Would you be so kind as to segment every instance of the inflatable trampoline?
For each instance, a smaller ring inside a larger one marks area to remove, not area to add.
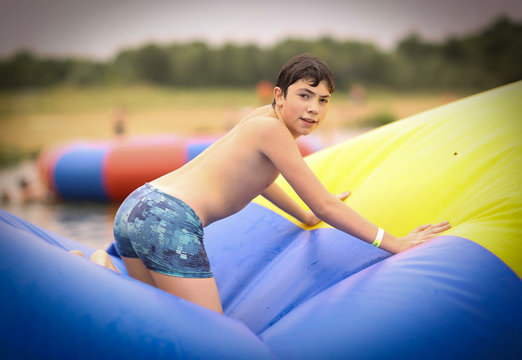
[[[72,200],[122,201],[135,189],[143,184],[178,168],[198,155],[220,137],[212,136],[183,137],[173,134],[156,135],[129,136],[103,141],[81,141],[45,149],[39,157],[38,164],[41,176],[48,188],[61,199]],[[320,149],[319,142],[312,137],[298,139],[298,145],[302,155],[306,156]]]
[[[0,358],[98,358],[311,359],[522,359],[522,283],[522,144],[522,81],[437,108],[378,129],[307,157],[308,163],[332,193],[350,189],[353,193],[347,203],[372,221],[400,237],[419,224],[449,220],[454,227],[436,239],[395,256],[323,224],[306,229],[259,198],[242,211],[205,229],[207,251],[214,272],[225,312],[223,316],[67,253],[73,247],[90,254],[93,250],[35,226],[4,211],[0,212],[1,335]],[[114,263],[126,274],[116,251],[110,248]],[[282,179],[277,180],[294,197]]]

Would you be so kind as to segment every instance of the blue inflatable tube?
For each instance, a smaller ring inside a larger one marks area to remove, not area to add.
[[[40,156],[38,161],[41,177],[49,188],[60,198],[70,200],[88,200],[121,202],[136,188],[141,185],[176,169],[193,159],[217,140],[220,136],[181,137],[171,134],[159,134],[155,135],[122,137],[104,141],[77,142],[55,148],[45,149]],[[319,144],[312,138],[303,138],[297,142],[303,156],[310,154],[319,149]]]
[[[92,250],[32,225],[1,210],[0,215],[0,247],[1,301],[0,358],[5,359],[114,359],[121,358],[144,359],[167,359],[222,358],[239,359],[252,358],[265,359],[272,357],[267,346],[239,321],[229,318],[170,295],[155,288],[108,270],[66,253],[67,249],[78,248],[90,254]],[[122,262],[115,259],[116,267],[123,269]]]
[[[444,236],[405,253],[394,256],[334,229],[304,230],[260,205],[252,204],[239,213],[206,229],[206,247],[217,281],[225,312],[223,316],[101,267],[65,252],[74,248],[82,249],[88,256],[93,250],[37,227],[4,211],[0,211],[0,269],[2,298],[0,307],[2,319],[0,357],[5,358],[74,358],[81,359],[125,357],[140,358],[239,358],[288,359],[325,358],[406,359],[517,358],[521,353],[522,316],[519,310],[522,288],[519,277],[493,254],[474,242],[454,236]],[[120,270],[124,270],[121,260],[115,255],[112,260]],[[258,221],[254,229],[249,222],[254,216]],[[256,231],[258,225],[267,231]]]
[[[102,172],[104,159],[109,150],[108,146],[85,144],[77,144],[71,147],[56,162],[54,175],[56,188],[60,189],[60,195],[65,198],[71,198],[81,200],[106,200],[107,196],[104,185]]]

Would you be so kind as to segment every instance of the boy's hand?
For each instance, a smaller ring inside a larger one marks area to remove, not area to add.
[[[322,221],[317,217],[314,215],[312,211],[307,211],[306,214],[306,218],[304,222],[306,225],[310,226],[314,226],[318,224],[318,223]],[[351,195],[351,191],[346,191],[335,195],[337,199],[341,200],[342,201],[346,199],[347,197]]]
[[[392,240],[393,244],[386,246],[391,252],[396,253],[401,252],[408,249],[425,242],[437,236],[442,232],[447,230],[451,228],[451,225],[446,221],[440,223],[431,225],[432,224],[424,225],[420,226],[413,230],[407,235],[403,237],[397,238],[393,241]]]

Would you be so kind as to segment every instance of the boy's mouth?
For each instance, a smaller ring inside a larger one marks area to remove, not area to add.
[[[317,123],[317,120],[314,120],[309,118],[305,118],[301,117],[301,121],[302,120],[308,123],[313,124]]]

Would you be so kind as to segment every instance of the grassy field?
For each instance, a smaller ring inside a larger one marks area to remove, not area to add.
[[[125,108],[126,130],[127,134],[162,133],[196,134],[201,133],[222,133],[235,124],[250,108],[261,105],[254,88],[238,89],[178,89],[140,86],[105,88],[59,88],[0,93],[0,154],[2,163],[29,153],[34,153],[46,146],[79,139],[106,139],[113,136],[113,122],[118,108]],[[462,95],[442,93],[400,93],[380,91],[368,91],[364,102],[359,104],[351,102],[347,92],[338,91],[334,95],[328,116],[321,128],[331,131],[338,129],[370,127],[395,119],[400,119],[443,104],[456,99]]]

